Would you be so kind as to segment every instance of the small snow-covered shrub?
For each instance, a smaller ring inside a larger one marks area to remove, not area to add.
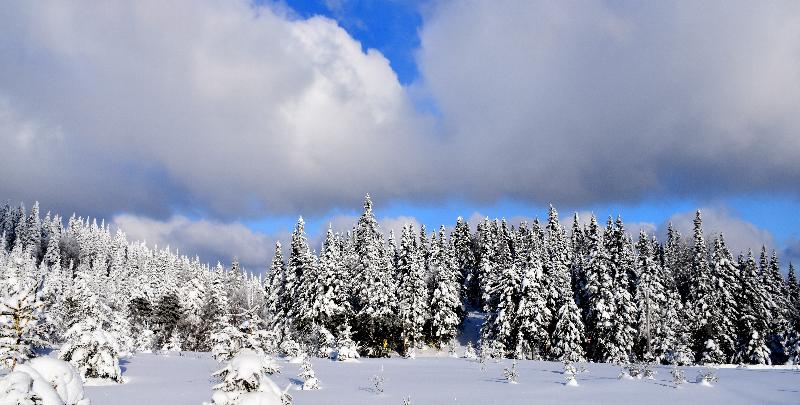
[[[74,366],[84,378],[94,378],[107,379],[117,382],[122,382],[121,370],[119,366],[118,351],[116,343],[111,335],[102,329],[100,325],[92,318],[87,318],[73,325],[66,333],[66,342],[62,347],[59,353],[60,358],[67,361]]]
[[[169,339],[161,349],[164,352],[178,352],[182,351],[182,348],[180,338],[179,339],[177,328],[174,329]]]

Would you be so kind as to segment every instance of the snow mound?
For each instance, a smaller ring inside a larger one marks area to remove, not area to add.
[[[84,390],[81,378],[76,369],[68,362],[48,357],[40,357],[32,359],[28,362],[20,366],[21,370],[33,369],[41,378],[52,386],[63,402],[67,405],[88,405],[89,401],[85,396]]]
[[[77,371],[69,363],[56,359],[43,357],[33,359],[27,363],[18,365],[15,371],[0,379],[0,405],[89,405],[89,400],[85,396],[81,378]]]

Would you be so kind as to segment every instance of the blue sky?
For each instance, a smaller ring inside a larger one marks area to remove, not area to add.
[[[266,264],[276,240],[284,240],[300,214],[316,239],[329,222],[346,229],[358,217],[364,194],[370,193],[387,228],[410,220],[434,228],[457,218],[504,217],[514,221],[545,216],[548,203],[554,203],[566,223],[573,213],[622,216],[631,229],[660,233],[671,220],[686,234],[694,209],[703,208],[709,233],[722,231],[735,248],[757,248],[763,243],[781,252],[785,259],[800,260],[800,74],[795,67],[800,63],[800,3],[779,0],[766,7],[747,1],[621,3],[601,0],[584,2],[412,0],[233,1],[177,0],[171,7],[111,0],[101,9],[87,3],[17,3],[0,16],[0,140],[9,150],[0,161],[0,184],[0,196],[17,201],[39,200],[45,209],[107,218],[127,231],[129,237],[200,254],[206,261],[226,260],[235,255],[252,269]]]

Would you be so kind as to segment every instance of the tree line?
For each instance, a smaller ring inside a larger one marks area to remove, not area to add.
[[[560,223],[557,211],[551,207],[545,221],[509,225],[504,219],[482,220],[474,230],[460,217],[450,231],[444,225],[432,233],[407,223],[397,236],[392,230],[384,237],[367,195],[362,214],[352,229],[341,234],[329,228],[318,254],[309,244],[302,217],[298,220],[286,250],[277,242],[274,257],[265,272],[246,272],[234,259],[230,266],[210,266],[193,257],[127,240],[124,233],[101,222],[73,216],[65,224],[60,216],[48,214],[41,219],[37,203],[27,213],[23,204],[13,209],[8,203],[0,210],[2,293],[8,296],[15,290],[36,289],[36,321],[14,348],[4,351],[2,362],[25,358],[27,346],[67,343],[97,335],[116,352],[164,350],[212,351],[224,358],[225,352],[245,347],[288,356],[303,352],[323,356],[345,349],[366,356],[388,356],[392,351],[411,358],[417,348],[453,346],[468,312],[485,317],[477,344],[482,356],[622,363],[716,364],[723,363],[766,364],[800,360],[800,290],[793,265],[784,279],[776,252],[730,252],[721,233],[706,241],[699,210],[695,217],[693,234],[686,239],[670,225],[663,243],[643,231],[634,238],[626,231],[621,218],[609,219],[603,227],[593,215],[584,226],[575,214],[569,233]],[[5,330],[3,336],[22,332]]]

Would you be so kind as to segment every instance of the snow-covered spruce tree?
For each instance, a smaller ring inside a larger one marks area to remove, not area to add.
[[[335,333],[341,324],[352,315],[352,309],[349,302],[348,283],[345,270],[346,266],[344,261],[341,243],[339,236],[334,234],[330,226],[329,226],[322,249],[319,262],[320,278],[319,284],[321,288],[320,297],[317,302],[315,312],[319,315],[321,324],[328,332]]]
[[[740,280],[736,266],[730,253],[725,243],[724,237],[721,233],[714,241],[714,251],[712,256],[711,271],[712,282],[715,286],[714,299],[715,304],[712,309],[714,322],[711,326],[712,334],[719,345],[727,360],[732,359],[736,351],[737,331],[737,323],[740,316],[738,309],[738,302],[741,292]]]
[[[552,314],[556,314],[568,299],[574,299],[571,288],[572,282],[570,271],[572,261],[570,257],[571,251],[567,241],[565,233],[559,222],[558,214],[552,204],[549,208],[548,221],[545,232],[543,267],[544,273],[549,279],[547,302],[547,307]],[[548,329],[551,334],[555,327],[555,319],[552,319]]]
[[[182,316],[182,310],[180,307],[179,299],[175,293],[166,293],[158,301],[154,310],[154,321],[156,336],[156,343],[159,347],[165,345],[173,334],[174,330]]]
[[[498,268],[496,264],[496,252],[499,242],[497,239],[496,222],[492,223],[487,217],[477,227],[479,257],[477,274],[480,293],[480,303],[484,311],[488,314],[492,313],[496,304],[495,300],[493,296],[495,280],[497,278]]]
[[[98,298],[87,279],[91,275],[85,274],[85,270],[79,272],[75,285],[74,295],[78,298],[81,319],[74,323],[65,334],[65,341],[59,352],[59,357],[73,365],[85,378],[94,378],[105,379],[117,382],[122,382],[121,372],[118,359],[119,351],[116,340],[104,327],[108,320],[108,307]]]
[[[588,351],[589,359],[599,362],[608,362],[613,360],[616,350],[613,324],[616,320],[617,307],[614,295],[614,274],[613,269],[609,268],[610,263],[603,237],[595,217],[592,215],[585,235],[587,246],[588,257],[584,262],[587,281],[587,293],[588,297],[586,321],[586,331],[589,349]]]
[[[573,215],[573,222],[570,236],[571,260],[570,269],[573,293],[575,302],[581,312],[582,319],[585,319],[589,295],[587,289],[587,281],[584,262],[588,256],[587,246],[584,229],[580,222],[580,218],[577,212]]]
[[[664,266],[672,275],[673,286],[678,292],[682,303],[686,303],[689,295],[690,286],[691,254],[681,234],[676,230],[670,221],[667,231],[667,238],[664,245],[664,259],[663,257]]]
[[[460,321],[461,304],[459,283],[451,248],[446,239],[444,226],[441,226],[431,254],[430,263],[433,274],[434,289],[431,298],[430,306],[431,328],[430,338],[434,344],[438,346],[455,338]]]
[[[272,322],[270,326],[272,330],[283,330],[283,321],[286,317],[283,306],[282,297],[285,291],[285,274],[286,268],[280,241],[276,241],[274,253],[272,261],[267,273],[266,292],[266,296],[265,301],[266,311]]]
[[[358,359],[359,357],[358,343],[353,340],[350,327],[345,321],[338,335],[336,350],[333,355],[337,361],[350,361]]]
[[[614,270],[613,292],[616,310],[616,316],[612,324],[614,348],[611,354],[611,361],[624,364],[629,361],[632,354],[636,333],[636,306],[633,299],[633,294],[635,282],[635,266],[632,243],[629,237],[625,232],[622,221],[619,216],[614,223],[609,219],[605,233],[604,242],[609,253],[610,265]]]
[[[356,339],[362,343],[367,355],[379,357],[387,355],[388,345],[395,337],[390,333],[395,319],[394,277],[384,251],[384,241],[372,208],[372,202],[368,194],[364,203],[364,211],[359,219],[355,229],[355,253],[358,259],[355,264],[356,284],[355,293],[356,311],[356,317],[354,321]]]
[[[298,377],[303,381],[302,390],[315,390],[320,389],[319,381],[316,377],[310,358],[306,357],[301,364],[300,371]]]
[[[715,331],[717,325],[715,291],[715,287],[708,259],[708,250],[703,234],[701,213],[698,209],[694,221],[694,238],[690,271],[691,276],[690,285],[687,301],[690,328],[693,332],[693,350],[696,356],[695,361],[701,364],[719,364],[725,362],[725,355],[720,345],[719,336]]]
[[[788,325],[786,344],[786,349],[787,359],[790,364],[800,364],[800,285],[798,281],[794,265],[790,262],[786,281],[787,301],[787,317]]]
[[[771,359],[773,363],[784,363],[787,359],[787,355],[785,349],[787,344],[789,327],[787,297],[787,291],[784,284],[780,269],[780,264],[776,252],[773,250],[765,269],[762,272],[765,292],[767,296],[767,306],[769,313],[769,322],[767,334],[767,343],[771,353]]]
[[[28,252],[22,252],[22,248],[17,245],[8,256],[3,249],[0,253],[0,367],[13,371],[17,364],[24,362],[33,356],[33,347],[44,343],[40,336],[36,327],[42,304],[40,299],[41,291],[41,283],[37,282],[34,260]]]
[[[641,359],[646,362],[659,361],[663,353],[658,353],[656,349],[664,346],[659,342],[663,339],[662,326],[660,322],[666,301],[665,289],[662,283],[662,272],[659,264],[655,259],[654,246],[648,238],[644,230],[641,229],[636,247],[638,253],[636,262],[638,277],[635,299],[638,305],[637,317],[638,321],[637,351]]]
[[[422,343],[423,337],[423,328],[428,316],[428,310],[427,289],[424,270],[417,247],[413,225],[404,225],[402,232],[397,261],[398,284],[397,289],[398,311],[402,344],[402,352],[405,353]]]
[[[750,252],[740,273],[741,281],[741,294],[738,301],[740,305],[739,310],[740,319],[739,324],[739,349],[734,359],[735,361],[750,364],[770,364],[770,354],[766,339],[769,326],[769,314],[767,304],[768,298],[752,252]]]
[[[315,256],[310,249],[304,227],[305,223],[302,217],[299,217],[293,232],[287,269],[288,278],[296,280],[294,287],[284,292],[291,301],[286,303],[288,319],[301,335],[306,335],[321,323],[315,304],[322,288],[318,285],[320,281]]]
[[[584,336],[584,329],[579,310],[571,296],[558,311],[556,325],[552,338],[552,342],[551,357],[559,359],[563,361],[574,362],[584,361],[584,351],[582,345],[585,341]]]
[[[521,293],[516,315],[518,326],[517,344],[525,348],[523,357],[531,359],[541,359],[550,352],[550,337],[547,332],[553,316],[547,306],[547,292],[542,265],[542,259],[543,253],[541,244],[530,232],[530,247],[525,252],[519,252],[517,261],[523,270],[521,285]]]
[[[473,245],[472,236],[469,225],[460,215],[457,219],[455,227],[451,235],[451,239],[453,248],[453,253],[460,278],[461,288],[461,297],[465,306],[469,305],[475,307],[479,306],[480,296],[480,289],[477,270],[478,265]]]

